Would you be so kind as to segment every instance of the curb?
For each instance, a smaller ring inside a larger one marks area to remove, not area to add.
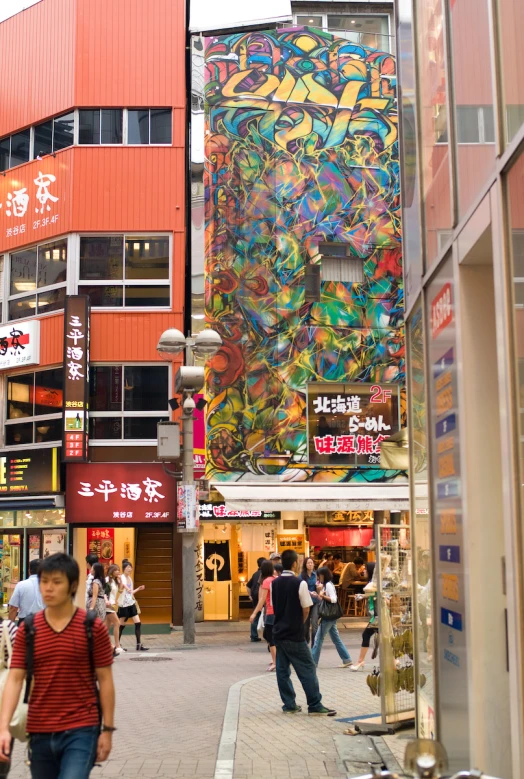
[[[267,674],[261,674],[235,683],[229,689],[222,729],[217,755],[215,767],[214,779],[232,779],[233,775],[240,706],[241,692],[244,685],[250,682],[261,678],[265,678]]]

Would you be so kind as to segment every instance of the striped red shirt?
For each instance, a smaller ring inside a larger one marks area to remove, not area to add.
[[[50,733],[91,726],[98,724],[97,699],[89,660],[87,636],[85,624],[86,610],[77,609],[70,622],[64,630],[58,633],[47,623],[44,610],[34,616],[35,633],[34,660],[34,683],[29,703],[27,729],[29,733]],[[96,668],[110,666],[113,662],[113,652],[108,633],[101,620],[96,618],[93,628],[94,662]],[[10,668],[26,669],[26,641],[25,626],[23,622],[17,631]]]

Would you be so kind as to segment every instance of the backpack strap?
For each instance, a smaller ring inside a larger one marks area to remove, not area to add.
[[[24,698],[24,702],[26,705],[29,701],[30,694],[34,673],[34,657],[35,635],[34,614],[29,614],[24,620],[24,627],[26,638],[26,686]]]
[[[97,615],[95,611],[87,611],[84,625],[86,630],[90,668],[94,686],[96,696],[99,719],[100,726],[102,722],[102,712],[100,698],[100,693],[97,681],[94,654],[94,625]]]

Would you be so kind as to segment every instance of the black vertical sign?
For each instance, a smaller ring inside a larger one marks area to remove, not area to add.
[[[66,296],[64,323],[64,374],[63,385],[64,391],[63,414],[63,437],[62,460],[66,462],[88,462],[88,413],[89,391],[89,323],[90,311],[88,296],[77,296]]]

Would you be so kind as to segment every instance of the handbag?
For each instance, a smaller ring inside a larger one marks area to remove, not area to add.
[[[337,599],[336,603],[322,599],[319,608],[319,617],[324,620],[329,621],[333,621],[337,620],[343,616],[343,612],[340,604]]]
[[[0,705],[7,680],[12,653],[12,645],[9,633],[7,622],[3,620],[1,628],[0,651]],[[25,684],[21,692],[18,703],[12,717],[9,729],[12,737],[22,742],[27,741],[27,725],[28,703],[24,703],[25,692]],[[7,666],[5,662],[5,657],[6,647],[9,660]]]

